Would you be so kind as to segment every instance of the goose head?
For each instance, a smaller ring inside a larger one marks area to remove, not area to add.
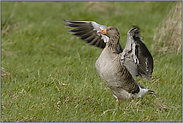
[[[106,29],[98,31],[98,33],[100,33],[109,37],[110,38],[114,36],[119,36],[119,32],[118,32],[117,28],[110,26],[111,27],[107,27]]]

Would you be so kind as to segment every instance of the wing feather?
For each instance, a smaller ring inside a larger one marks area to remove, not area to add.
[[[135,28],[130,29],[127,34],[127,42],[124,50],[121,55],[121,60],[122,62],[127,68],[134,78],[135,77],[137,76],[142,77],[142,76],[144,77],[148,80],[150,80],[152,78],[153,66],[153,59],[151,54],[144,43],[142,39],[139,35],[139,28],[135,27]]]
[[[128,70],[132,75],[134,77],[138,77],[136,76],[142,77],[142,76],[149,80],[152,78],[153,66],[153,60],[152,56],[144,43],[142,39],[139,35],[139,28],[135,27],[135,28],[130,29],[127,34],[127,42],[124,51],[122,49],[120,44],[117,45],[117,49],[118,53],[121,53],[121,62],[126,66]],[[87,43],[96,47],[103,48],[105,47],[107,42],[108,42],[109,38],[106,36],[97,32],[108,27],[104,25],[101,25],[93,21],[77,21],[65,20],[68,24],[65,25],[67,26],[75,29],[71,29],[69,32],[73,33],[74,35],[81,38],[81,40],[86,41]]]
[[[89,44],[100,48],[104,48],[105,47],[107,42],[108,42],[109,38],[106,36],[97,32],[98,31],[103,30],[101,29],[106,29],[107,27],[108,26],[101,25],[93,21],[77,21],[65,20],[65,21],[70,24],[67,24],[65,25],[71,28],[76,28],[69,31],[69,32],[73,33],[75,36],[79,37],[84,41],[85,41]]]

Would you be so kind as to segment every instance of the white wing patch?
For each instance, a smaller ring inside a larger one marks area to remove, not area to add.
[[[108,28],[106,27],[108,26],[102,25],[101,25],[93,21],[91,23],[94,29],[92,29],[98,33],[96,34],[103,37],[100,38],[103,39],[106,44],[109,40],[109,37],[106,36],[100,33],[97,32],[101,30]]]

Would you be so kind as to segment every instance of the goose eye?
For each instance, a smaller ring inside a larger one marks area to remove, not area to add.
[[[111,29],[112,28],[108,29],[111,30]]]

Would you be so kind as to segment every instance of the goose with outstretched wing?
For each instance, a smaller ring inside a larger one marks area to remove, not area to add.
[[[69,32],[73,33],[75,36],[79,37],[84,41],[85,41],[89,44],[103,49],[102,53],[98,59],[95,64],[96,70],[100,77],[111,90],[116,100],[121,99],[126,100],[137,97],[141,97],[145,96],[148,92],[156,94],[156,92],[150,90],[138,84],[134,79],[137,76],[141,77],[145,77],[148,81],[152,78],[153,66],[153,60],[152,56],[139,35],[139,28],[136,27],[129,30],[127,34],[127,42],[124,51],[119,42],[120,37],[117,28],[113,27],[108,27],[97,23],[93,21],[77,21],[65,20],[68,24],[65,25],[72,28]]]

